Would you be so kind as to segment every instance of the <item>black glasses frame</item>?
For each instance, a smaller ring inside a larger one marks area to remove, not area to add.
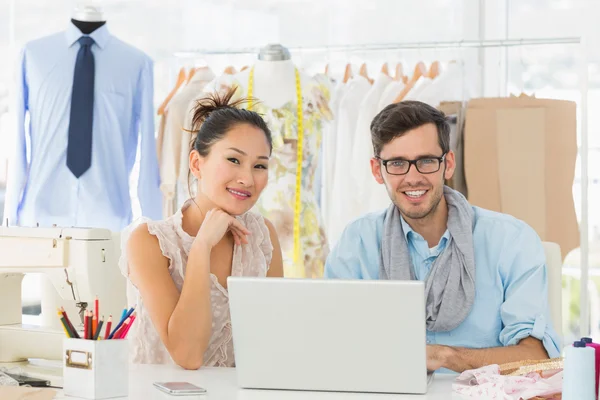
[[[387,173],[391,175],[399,176],[408,174],[410,168],[414,165],[417,171],[422,174],[431,174],[435,173],[439,171],[447,153],[445,153],[440,157],[423,157],[418,159],[412,160],[402,159],[404,158],[383,159],[378,156],[374,156],[377,160],[381,161]],[[394,173],[390,173],[388,170],[387,163],[395,161],[401,161],[408,162],[409,166],[406,172],[401,174]],[[420,171],[417,162],[425,159],[435,159],[439,161],[438,167],[435,171],[425,172]]]

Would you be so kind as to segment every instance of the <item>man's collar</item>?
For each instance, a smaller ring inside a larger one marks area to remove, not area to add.
[[[414,232],[414,231],[410,226],[405,220],[402,215],[400,216],[401,220],[402,228],[406,239],[408,242],[409,238],[409,233]]]
[[[80,37],[84,36],[88,36],[92,38],[97,45],[102,49],[105,47],[110,37],[110,34],[107,27],[106,23],[97,29],[89,35],[85,35],[71,22],[67,28],[65,34],[67,45],[69,47],[76,43]]]
[[[413,233],[413,235],[418,234],[418,233],[413,230],[403,217],[404,216],[400,215],[401,222],[403,231],[407,242],[409,241],[409,233]],[[449,230],[447,229],[446,229],[443,235],[438,244],[441,244],[443,241],[443,239],[449,240],[450,236]]]

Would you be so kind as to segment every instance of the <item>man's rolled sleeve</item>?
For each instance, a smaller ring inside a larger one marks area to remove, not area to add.
[[[530,336],[536,338],[542,342],[550,358],[559,357],[561,348],[560,339],[552,327],[548,303],[548,284],[544,248],[536,232],[530,227],[525,224],[520,234],[505,249],[501,263],[501,276],[504,281],[504,302],[500,309],[503,326],[499,339],[504,346],[516,345],[523,339]]]

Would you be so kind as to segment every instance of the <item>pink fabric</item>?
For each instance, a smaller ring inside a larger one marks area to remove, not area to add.
[[[500,375],[499,365],[490,365],[474,370],[465,371],[458,377],[453,385],[453,391],[466,397],[482,399],[514,400],[529,399],[538,396],[549,396],[562,392],[562,381],[563,375],[562,370],[551,375],[542,377],[537,373],[531,373],[524,376],[506,376]]]

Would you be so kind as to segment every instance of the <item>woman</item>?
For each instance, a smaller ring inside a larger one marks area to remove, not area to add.
[[[283,273],[281,249],[272,224],[261,216],[250,211],[268,182],[268,163],[272,149],[271,132],[258,113],[238,108],[243,100],[229,104],[235,90],[231,90],[226,94],[213,96],[198,102],[194,112],[193,124],[196,135],[189,158],[190,171],[198,180],[197,195],[186,202],[176,214],[162,221],[145,221],[126,230],[123,235],[123,251],[120,263],[123,272],[128,278],[128,298],[137,304],[137,316],[128,336],[132,361],[136,363],[176,363],[185,369],[197,369],[203,366],[234,366],[234,359],[227,289],[227,276],[258,276],[281,277]]]

